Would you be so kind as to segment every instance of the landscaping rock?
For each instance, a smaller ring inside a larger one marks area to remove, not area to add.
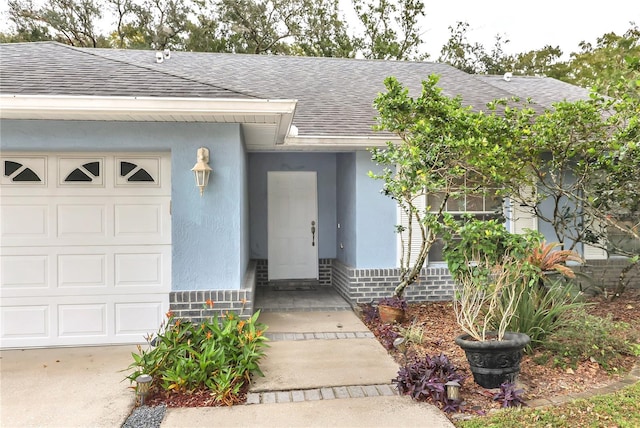
[[[144,406],[136,407],[121,428],[159,428],[165,416],[166,408],[163,404],[158,406]]]

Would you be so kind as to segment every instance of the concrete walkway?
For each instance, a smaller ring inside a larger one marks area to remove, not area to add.
[[[330,312],[270,312],[261,314],[260,321],[269,326],[270,347],[260,365],[266,377],[254,379],[245,405],[228,408],[168,409],[161,427],[190,427],[211,425],[214,420],[216,426],[271,427],[393,427],[401,426],[452,427],[451,422],[433,405],[414,402],[410,398],[398,396],[390,381],[397,375],[398,366],[365,326],[352,311],[334,311]]]
[[[98,347],[10,350],[0,352],[0,427],[120,427],[130,413],[134,404],[134,393],[129,388],[129,380],[124,381],[125,375],[124,369],[132,362],[131,353],[136,350],[135,346]]]

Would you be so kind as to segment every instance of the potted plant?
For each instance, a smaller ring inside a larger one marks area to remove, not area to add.
[[[464,333],[456,338],[456,343],[464,350],[476,383],[486,388],[496,388],[505,382],[514,382],[519,372],[523,350],[531,340],[527,334],[506,331],[514,315],[520,299],[532,281],[538,281],[533,269],[526,259],[525,255],[531,241],[531,236],[511,235],[498,220],[470,220],[458,230],[459,240],[445,248],[445,255],[449,268],[457,283],[454,299],[454,307],[457,322]]]
[[[407,307],[407,303],[405,299],[394,295],[395,296],[381,298],[378,303],[378,313],[381,321],[385,323],[398,323],[403,321]]]

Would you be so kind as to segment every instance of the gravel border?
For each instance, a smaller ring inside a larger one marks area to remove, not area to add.
[[[122,428],[159,428],[164,418],[166,410],[166,405],[160,405],[158,406],[142,406],[134,408],[131,414],[127,419],[122,426]]]

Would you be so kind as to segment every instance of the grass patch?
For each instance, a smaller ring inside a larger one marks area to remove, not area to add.
[[[560,406],[532,409],[506,409],[487,417],[479,417],[469,421],[461,421],[456,423],[456,427],[465,428],[509,427],[528,428],[565,427],[569,428],[578,427],[640,427],[640,382],[614,393],[578,400]]]

